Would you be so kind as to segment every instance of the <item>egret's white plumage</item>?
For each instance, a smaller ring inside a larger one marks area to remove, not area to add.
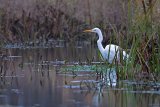
[[[104,60],[106,60],[110,63],[111,63],[115,60],[119,62],[120,62],[121,57],[122,55],[123,60],[129,59],[127,58],[129,57],[128,54],[124,51],[123,51],[121,47],[117,46],[118,45],[110,44],[108,45],[104,48],[102,44],[103,38],[103,36],[101,30],[98,28],[94,28],[90,30],[86,30],[83,32],[93,32],[98,34],[99,38],[97,41],[97,44],[98,48],[100,51]]]

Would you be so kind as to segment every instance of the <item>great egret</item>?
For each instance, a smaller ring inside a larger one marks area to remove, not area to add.
[[[101,30],[98,28],[94,28],[90,30],[84,30],[84,32],[93,32],[98,34],[99,38],[97,41],[97,45],[101,53],[104,60],[106,60],[111,64],[114,60],[120,62],[121,58],[123,58],[123,60],[129,59],[128,58],[129,56],[125,51],[124,52],[122,48],[116,45],[112,44],[107,45],[105,48],[102,46],[103,36]]]

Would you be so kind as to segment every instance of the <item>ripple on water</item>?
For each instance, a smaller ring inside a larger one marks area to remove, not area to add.
[[[62,87],[67,88],[77,89],[81,88],[80,85],[65,85]]]
[[[11,78],[18,78],[16,77],[22,78],[26,76],[23,74],[19,74],[21,75],[12,75],[0,76],[0,77]]]
[[[11,92],[18,94],[23,94],[23,91],[22,91],[18,89],[11,89]]]

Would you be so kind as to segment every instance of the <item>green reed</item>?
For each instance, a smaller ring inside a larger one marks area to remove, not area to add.
[[[157,22],[156,24],[156,20],[153,20],[153,16],[154,14],[153,12],[154,6],[156,2],[150,2],[149,7],[146,7],[146,3],[145,5],[143,1],[142,3],[142,6],[144,11],[142,12],[139,11],[139,6],[135,7],[134,16],[135,17],[131,17],[130,15],[132,14],[129,14],[129,24],[130,23],[128,27],[129,27],[127,32],[128,36],[128,45],[131,45],[130,49],[130,53],[129,62],[126,64],[125,69],[128,74],[129,75],[133,77],[134,75],[134,78],[136,74],[140,74],[140,76],[139,78],[149,78],[152,80],[156,80],[156,74],[158,74],[159,70],[159,56],[159,34],[158,30],[159,26]],[[148,75],[143,77],[143,74],[147,74]],[[131,40],[130,42],[129,38],[133,38]],[[130,11],[130,9],[128,10],[129,11]]]
[[[116,66],[118,70],[118,74],[120,78],[130,78],[135,79],[133,78],[144,79],[148,78],[147,79],[155,81],[158,80],[160,69],[159,65],[160,61],[159,58],[160,56],[159,51],[160,47],[159,36],[160,32],[159,31],[159,26],[158,19],[153,18],[156,14],[155,10],[157,9],[156,7],[156,3],[160,3],[158,1],[150,0],[150,2],[148,3],[144,1],[136,3],[133,5],[131,1],[128,1],[127,12],[127,21],[125,24],[121,24],[120,27],[116,25],[112,24],[108,22],[109,24],[110,31],[109,31],[111,35],[106,35],[110,37],[108,43],[113,43],[119,45],[129,54],[129,58],[126,62],[120,61],[123,62],[121,67],[120,65]],[[104,27],[106,28],[101,28],[104,29],[108,29],[108,27]],[[105,26],[103,26],[102,27],[100,23],[100,28]]]

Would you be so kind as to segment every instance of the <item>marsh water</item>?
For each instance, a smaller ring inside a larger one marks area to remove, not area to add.
[[[90,66],[97,65],[102,62],[98,55],[97,47],[88,42],[77,42],[73,44],[65,43],[62,41],[50,47],[26,47],[12,46],[12,45],[4,47],[3,51],[7,53],[7,55],[1,55],[1,62],[0,95],[0,107],[159,107],[160,105],[160,89],[159,91],[160,83],[153,83],[137,82],[133,80],[115,80],[114,84],[110,84],[106,83],[106,78],[98,76],[97,72],[90,69]],[[82,66],[76,71],[66,71],[65,66]],[[116,73],[116,68],[112,70]],[[111,76],[111,78],[117,79],[116,78]]]

